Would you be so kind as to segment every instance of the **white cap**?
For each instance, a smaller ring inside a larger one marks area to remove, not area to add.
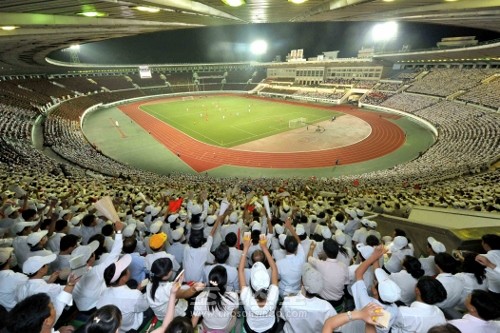
[[[43,266],[48,264],[56,260],[57,256],[56,254],[51,254],[47,256],[33,256],[28,258],[23,265],[22,269],[24,274],[31,275],[37,273]]]
[[[274,227],[274,229],[276,233],[276,234],[280,235],[284,233],[284,227],[282,225],[278,224],[277,223]]]
[[[296,234],[300,236],[305,234],[305,229],[303,225],[301,224],[297,224],[296,229]]]
[[[87,245],[81,245],[77,247],[73,250],[71,254],[71,258],[74,258],[78,256],[82,256],[82,258],[85,262],[86,263],[90,258],[95,251],[96,251],[100,244],[99,241],[95,240],[93,241]]]
[[[337,229],[335,233],[335,239],[339,245],[345,245],[346,241],[347,241],[346,236],[341,229]]]
[[[270,278],[266,268],[265,268],[264,264],[260,262],[257,262],[252,266],[251,271],[250,282],[252,286],[252,288],[256,291],[268,288],[270,284]]]
[[[211,226],[212,225],[214,224],[216,220],[216,216],[214,215],[211,215],[207,216],[205,220],[206,224]]]
[[[193,205],[190,210],[192,215],[196,215],[201,214],[203,210],[201,206],[202,205],[196,204],[198,205]]]
[[[19,210],[19,207],[14,207],[16,206],[9,205],[4,211],[5,216],[7,216],[7,217],[13,213]]]
[[[113,278],[109,281],[112,283],[116,282],[119,278],[121,274],[130,264],[132,260],[132,258],[130,254],[126,254],[116,262],[115,263],[115,272]]]
[[[0,265],[4,265],[9,259],[11,257],[12,253],[14,250],[14,248],[10,247],[1,247],[0,250]]]
[[[285,234],[280,234],[278,238],[280,245],[284,247],[285,245],[285,241],[287,237]]]
[[[254,221],[254,222],[251,229],[252,231],[257,230],[259,230],[260,232],[261,228],[261,223]]]
[[[305,264],[303,268],[302,275],[302,281],[304,288],[308,293],[313,294],[319,294],[323,288],[323,278],[320,272],[315,269],[309,264]]]
[[[339,230],[344,231],[345,229],[345,225],[342,223],[336,220],[333,223],[337,230]]]
[[[393,241],[391,248],[391,251],[395,251],[400,250],[408,245],[408,241],[406,237],[402,236],[396,236]]]
[[[229,217],[229,221],[232,223],[234,223],[238,222],[238,214],[236,212],[232,212]]]
[[[375,249],[371,246],[366,245],[362,243],[358,243],[356,246],[357,249],[360,254],[361,252],[361,254],[365,260],[369,258],[372,254],[374,250]]]
[[[150,233],[155,234],[159,232],[163,224],[164,223],[160,220],[158,220],[151,224],[149,229]]]
[[[356,209],[356,213],[358,217],[363,217],[364,215],[364,211],[359,209]]]
[[[324,239],[330,239],[332,236],[331,230],[326,226],[323,226],[321,233],[321,234]]]
[[[178,228],[174,230],[173,230],[171,234],[173,240],[175,241],[179,241],[183,237],[184,233],[184,228]]]
[[[62,210],[59,214],[59,219],[62,219],[64,216],[65,215],[73,212],[70,210]]]
[[[33,227],[38,223],[34,222],[19,222],[15,224],[14,228],[16,233],[20,233],[21,232],[27,227]]]
[[[345,211],[350,217],[354,219],[355,218],[357,218],[357,214],[355,210],[347,209],[345,209]]]
[[[377,279],[378,283],[378,289],[379,297],[384,301],[389,303],[393,303],[401,299],[401,290],[399,286],[395,282],[391,280],[388,274],[381,268],[377,268],[375,271],[375,275]]]
[[[167,221],[170,223],[175,222],[179,216],[179,214],[172,214],[168,216]]]
[[[443,243],[442,243],[438,241],[432,237],[428,237],[427,240],[427,241],[431,247],[435,254],[439,253],[446,252],[446,248]]]
[[[41,230],[43,231],[34,232],[30,234],[27,238],[27,241],[26,241],[29,246],[32,247],[38,244],[44,236],[45,237],[48,233],[48,231],[46,230]]]
[[[132,237],[130,236],[134,235],[137,225],[136,223],[130,223],[124,228],[123,232],[123,236],[126,237]]]

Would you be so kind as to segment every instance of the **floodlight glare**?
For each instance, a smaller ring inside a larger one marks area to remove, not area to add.
[[[5,31],[12,31],[18,28],[17,26],[2,26],[1,29]]]
[[[232,7],[238,7],[246,3],[245,2],[244,0],[222,0],[223,3]]]
[[[301,4],[307,1],[308,0],[288,0],[288,1],[293,3],[296,4]]]
[[[267,52],[267,48],[268,46],[266,41],[262,40],[256,40],[250,45],[250,49],[253,55],[261,55]]]
[[[384,23],[377,24],[373,27],[372,31],[372,34],[374,41],[379,42],[383,41],[387,41],[395,38],[397,35],[398,26],[396,22],[386,22]]]
[[[133,8],[137,9],[135,10],[151,13],[156,13],[160,12],[160,8],[156,7],[142,6],[138,6]]]
[[[78,51],[80,49],[80,45],[78,44],[73,44],[68,48],[75,51]]]
[[[83,12],[77,13],[77,15],[88,17],[103,17],[107,16],[107,14],[103,12],[91,11],[87,11]]]

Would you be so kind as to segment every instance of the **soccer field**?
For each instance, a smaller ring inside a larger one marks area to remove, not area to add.
[[[198,140],[210,144],[225,147],[233,147],[245,143],[290,130],[289,125],[289,120],[300,118],[306,118],[308,125],[331,119],[332,116],[341,116],[342,113],[310,106],[278,102],[271,100],[248,98],[237,96],[209,96],[199,98],[167,101],[142,105],[142,110]]]

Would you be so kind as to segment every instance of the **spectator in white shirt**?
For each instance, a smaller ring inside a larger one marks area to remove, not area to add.
[[[323,299],[329,302],[338,312],[342,311],[344,298],[344,287],[349,281],[348,267],[344,263],[337,260],[339,246],[337,242],[331,238],[325,240],[323,243],[323,250],[327,257],[327,260],[320,260],[313,257],[312,255],[314,251],[315,243],[311,243],[308,255],[308,261],[313,267],[319,271],[322,281],[323,288],[320,289],[318,294]],[[335,271],[335,275],[331,273]]]
[[[47,294],[42,293],[38,293],[27,298],[17,304],[9,313],[6,324],[8,332],[13,333],[49,333],[54,332],[53,328],[58,318],[55,305]],[[74,327],[70,326],[64,326],[58,328],[58,333],[71,333],[74,331]],[[68,294],[70,300],[72,296]]]
[[[146,292],[148,303],[158,319],[163,320],[165,316],[165,310],[170,298],[171,292],[174,282],[169,282],[173,274],[172,263],[169,258],[160,258],[153,262],[150,273],[150,281],[146,288]],[[205,285],[201,282],[197,282],[188,288],[182,288],[177,291],[176,296],[177,299],[187,299],[195,295],[197,291],[204,289]],[[176,307],[176,316],[185,316],[185,309],[182,308],[181,304],[185,304],[187,302],[178,302],[180,303]]]
[[[26,283],[20,286],[17,291],[17,301],[21,301],[30,296],[39,293],[45,293],[49,295],[53,303],[59,294],[63,290],[63,286],[53,283],[59,278],[59,272],[54,272],[46,281],[44,278],[47,274],[49,270],[49,264],[53,262],[56,258],[55,254],[47,256],[34,256],[29,258],[23,265],[23,273],[27,275],[29,279]]]
[[[281,308],[280,315],[285,322],[283,329],[285,333],[319,332],[322,328],[324,323],[328,318],[337,314],[334,308],[326,301],[318,297],[323,287],[323,277],[321,273],[308,264],[304,264],[302,279],[303,287],[301,291],[298,295],[285,297]]]
[[[458,306],[460,310],[465,310],[464,305],[465,301],[468,296],[472,291],[477,289],[482,290],[487,290],[488,288],[486,276],[486,271],[485,267],[475,260],[477,253],[471,252],[464,252],[463,255],[459,251],[459,258],[458,258],[461,262],[461,271],[454,276],[461,279],[463,283],[463,288],[460,302]]]
[[[424,270],[426,276],[434,276],[438,274],[437,268],[435,264],[434,259],[435,255],[439,253],[446,252],[446,248],[443,243],[436,240],[432,237],[427,237],[427,247],[428,257],[422,258],[419,259]]]
[[[468,313],[463,316],[463,318],[449,321],[449,323],[453,325],[459,329],[461,333],[477,333],[481,332],[496,333],[500,333],[500,326],[492,321],[500,319],[500,300],[493,294],[483,290],[473,290],[471,294],[468,295],[465,301],[465,306]]]
[[[55,223],[55,231],[47,241],[47,245],[48,249],[54,253],[56,253],[59,251],[60,243],[61,239],[69,232],[69,225],[68,221],[64,220],[57,220]]]
[[[399,308],[400,315],[392,327],[391,332],[396,333],[407,333],[412,332],[421,333],[425,333],[432,327],[438,325],[445,324],[446,320],[443,313],[435,304],[441,302],[446,299],[446,291],[441,283],[436,279],[430,277],[424,276],[417,281],[416,292],[416,301],[412,303],[409,307],[403,306]]]
[[[72,254],[72,260],[79,256],[82,256],[82,260],[87,269],[81,278],[74,291],[73,296],[78,309],[86,312],[93,311],[101,294],[106,288],[103,276],[104,270],[118,259],[123,246],[123,241],[121,232],[125,225],[120,222],[115,222],[115,228],[116,232],[115,239],[112,250],[101,263],[95,265],[95,251],[100,244],[97,242],[92,242],[88,245],[81,245],[74,250]]]
[[[403,236],[396,236],[394,239],[392,244],[390,248],[391,253],[390,254],[389,260],[385,263],[384,267],[388,272],[393,273],[399,272],[402,268],[402,263],[406,255],[413,256],[414,250],[408,245],[408,239]]]
[[[232,330],[236,322],[235,310],[238,308],[238,294],[233,291],[227,291],[227,273],[225,268],[221,265],[217,265],[210,271],[209,275],[208,290],[203,292],[197,296],[195,301],[192,319],[192,324],[195,328],[202,317],[202,321],[203,331],[221,331],[228,332]]]
[[[438,253],[435,257],[435,262],[439,273],[435,278],[440,281],[446,290],[447,296],[445,300],[436,304],[439,307],[444,311],[452,311],[456,306],[460,304],[462,292],[464,288],[464,281],[453,274],[457,273],[459,264],[449,253]],[[458,314],[448,313],[448,315],[453,316]]]
[[[185,229],[181,227],[179,227],[172,231],[171,230],[172,240],[172,244],[167,248],[166,252],[174,256],[177,262],[181,265],[183,264],[183,260],[184,250],[186,248],[186,244]]]
[[[126,253],[121,259],[107,267],[104,271],[104,279],[107,287],[102,293],[95,307],[99,309],[106,305],[112,304],[117,306],[123,314],[122,323],[120,327],[120,332],[123,333],[133,329],[139,331],[146,323],[150,319],[148,315],[144,316],[144,312],[150,308],[145,294],[142,294],[140,290],[136,289],[131,289],[125,284],[129,281],[130,273],[128,267],[131,262],[131,256]]]
[[[479,256],[486,258],[487,261],[480,258],[476,258],[479,262],[486,266],[486,276],[488,280],[488,289],[493,292],[499,294],[500,292],[500,274],[495,269],[500,267],[500,236],[493,234],[487,234],[482,236],[482,244],[483,248],[487,253]],[[488,260],[490,264],[485,265]]]
[[[23,274],[14,272],[10,269],[13,258],[13,248],[9,247],[0,248],[0,305],[4,307],[8,312],[15,306],[17,302],[16,297],[16,292],[19,287],[24,284],[28,281],[28,277]]]
[[[227,278],[226,289],[229,291],[234,291],[239,292],[240,288],[239,289],[238,274],[236,268],[231,266],[226,263],[229,256],[229,248],[226,244],[222,243],[215,249],[213,254],[215,259],[215,265],[209,265],[204,267],[205,277],[204,281],[207,285],[209,281],[209,275],[212,269],[216,266],[223,266],[226,270]]]
[[[293,236],[288,236],[285,240],[285,248],[287,252],[286,257],[277,261],[276,263],[280,280],[279,282],[280,296],[283,297],[292,294],[297,294],[300,290],[301,286],[302,266],[305,260],[305,254],[302,247],[300,244],[300,239],[291,224],[291,219],[287,218],[285,225],[286,229],[288,229]]]
[[[100,233],[102,227],[103,226],[98,223],[98,219],[95,215],[91,214],[87,214],[81,219],[82,225],[81,231],[82,237],[82,244],[86,245],[89,241],[90,238],[95,235]]]
[[[69,262],[71,258],[71,254],[76,247],[78,246],[78,242],[79,238],[75,235],[70,234],[65,236],[61,238],[59,246],[59,252],[55,261],[51,265],[52,271],[57,271],[70,269],[70,264]]]
[[[226,235],[225,240],[226,245],[229,247],[229,257],[226,262],[229,265],[233,267],[237,268],[241,259],[242,251],[236,247],[237,245],[238,239],[236,234],[231,232]]]
[[[160,258],[169,258],[171,261],[173,266],[174,274],[178,272],[180,268],[180,264],[176,260],[174,256],[164,251],[165,245],[167,241],[167,235],[162,232],[155,234],[150,237],[149,242],[149,246],[152,252],[152,253],[145,256],[145,262],[146,270],[149,272],[154,261]]]
[[[47,256],[53,254],[53,252],[49,250],[45,249],[45,247],[48,241],[48,235],[49,231],[45,230],[40,231],[31,233],[27,238],[26,242],[30,248],[30,252],[28,254],[28,258],[34,256]]]
[[[393,281],[400,287],[401,291],[401,302],[408,306],[416,299],[415,288],[419,278],[424,277],[424,271],[421,267],[420,261],[416,258],[411,256],[405,256],[403,263],[403,269],[399,272],[390,274],[389,278]]]
[[[241,289],[240,298],[245,310],[245,315],[244,328],[247,333],[259,332],[260,333],[274,333],[277,325],[276,316],[275,312],[279,297],[278,280],[278,273],[276,264],[267,247],[267,239],[263,240],[260,244],[262,250],[271,268],[271,277],[262,262],[257,262],[252,266],[251,271],[250,283],[247,285],[245,278],[245,270],[247,253],[251,243],[250,239],[244,241],[244,245],[242,257],[238,269],[238,276]]]

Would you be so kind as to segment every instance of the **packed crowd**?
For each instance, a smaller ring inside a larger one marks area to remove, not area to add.
[[[83,176],[72,179],[24,170],[11,169],[1,175],[3,184],[0,226],[0,304],[9,315],[0,317],[7,332],[48,332],[55,326],[60,333],[73,331],[75,325],[84,333],[93,325],[112,325],[108,332],[127,332],[144,331],[153,323],[157,332],[177,332],[172,327],[185,327],[179,332],[192,332],[194,327],[203,332],[228,332],[236,328],[249,332],[373,332],[432,332],[434,325],[451,325],[463,332],[499,332],[500,303],[500,236],[483,235],[484,253],[456,252],[445,248],[439,239],[427,238],[427,251],[420,256],[402,230],[397,230],[391,235],[381,235],[373,218],[375,213],[390,213],[403,217],[407,216],[413,204],[423,204],[423,198],[436,196],[437,206],[468,198],[471,205],[489,205],[500,211],[497,183],[499,173],[479,175],[460,183],[422,189],[374,188],[342,190],[338,183],[328,181],[260,179],[217,179],[206,176],[174,176],[152,181],[127,181],[115,178],[95,179]],[[95,201],[109,195],[108,206]]]

